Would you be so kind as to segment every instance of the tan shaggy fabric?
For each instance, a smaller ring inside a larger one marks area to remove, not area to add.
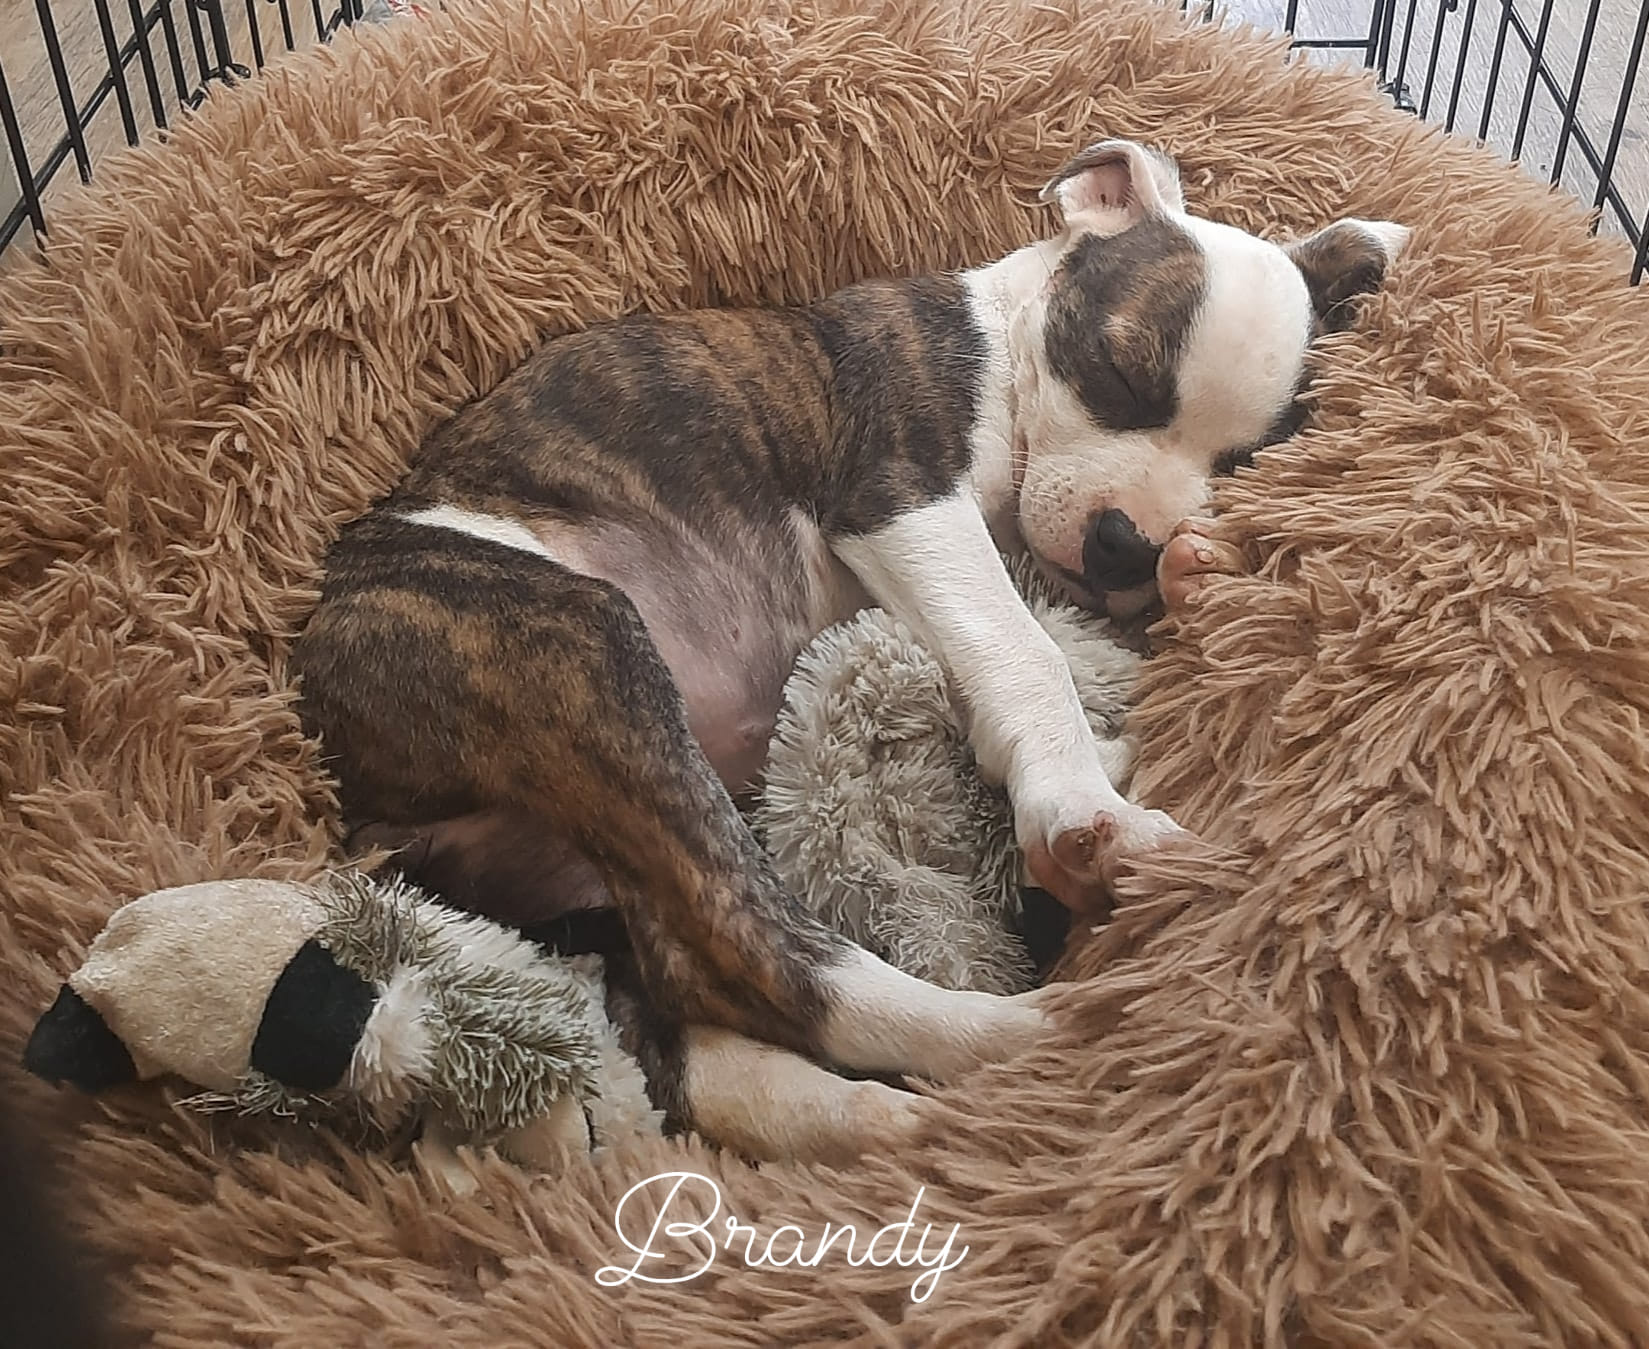
[[[85,1223],[121,1262],[129,1318],[163,1345],[372,1346],[903,1344],[1445,1345],[1624,1344],[1649,1339],[1649,926],[1644,912],[1649,785],[1642,721],[1649,684],[1649,297],[1627,292],[1620,250],[1587,237],[1583,217],[1489,156],[1408,121],[1353,76],[1288,66],[1280,42],[1199,29],[1131,0],[979,0],[852,11],[844,0],[549,0],[473,9],[350,38],[212,100],[171,142],[121,157],[64,217],[46,265],[15,268],[0,288],[0,691],[0,1086],[63,1140]],[[518,361],[538,336],[633,308],[810,298],[857,277],[986,260],[1047,223],[1033,190],[1075,145],[1102,134],[1154,139],[1179,155],[1194,207],[1249,227],[1298,232],[1347,212],[1413,224],[1414,247],[1357,329],[1324,345],[1315,428],[1220,489],[1219,509],[1258,573],[1218,584],[1153,665],[1141,707],[1146,794],[1240,858],[1228,866],[1164,865],[1136,882],[1116,924],[1076,956],[1060,1043],[950,1091],[955,1111],[929,1141],[838,1174],[747,1168],[693,1147],[644,1143],[567,1178],[532,1182],[491,1161],[470,1198],[312,1134],[176,1115],[151,1087],[96,1109],[15,1076],[16,1047],[113,906],[148,889],[226,875],[308,876],[329,858],[332,801],[317,752],[299,734],[283,664],[330,532],[388,484],[423,429]],[[693,1283],[599,1287],[593,1272],[628,1255],[612,1230],[615,1203],[638,1179],[683,1166],[720,1179],[725,1207],[758,1228],[899,1221],[925,1185],[921,1221],[958,1224],[969,1256],[918,1306],[910,1269],[827,1257],[815,1268],[747,1268],[729,1253]]]

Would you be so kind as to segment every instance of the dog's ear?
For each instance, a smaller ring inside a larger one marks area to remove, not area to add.
[[[1147,217],[1185,209],[1177,165],[1167,155],[1127,140],[1109,140],[1090,145],[1063,167],[1042,190],[1041,200],[1057,202],[1068,226],[1079,226],[1104,236],[1119,234]]]
[[[1340,331],[1348,327],[1352,317],[1350,300],[1377,290],[1410,236],[1409,228],[1389,222],[1348,219],[1339,221],[1305,238],[1285,245],[1285,249],[1305,278],[1317,317],[1329,331]]]

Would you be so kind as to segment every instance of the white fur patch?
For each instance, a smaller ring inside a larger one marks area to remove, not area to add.
[[[490,969],[503,969],[519,974],[533,975],[541,973],[545,957],[540,949],[509,930],[486,919],[456,914],[431,930],[430,937],[441,945],[444,953],[472,970],[484,972]]]
[[[419,968],[402,968],[391,978],[368,1018],[349,1065],[344,1084],[370,1107],[381,1123],[390,1123],[427,1085],[434,1058],[434,1048],[425,1016],[431,1002],[426,970]]]
[[[410,523],[451,530],[554,560],[552,555],[531,530],[518,521],[505,517],[470,511],[459,507],[443,504],[404,514],[401,518]]]
[[[830,991],[832,1004],[821,1031],[820,1048],[832,1061],[860,1070],[910,1073],[938,1082],[950,1081],[983,1063],[1000,1061],[1035,1045],[1046,1031],[1046,1021],[1029,996],[1002,997],[982,992],[943,989],[906,974],[857,946],[846,948],[843,963],[820,972],[821,980]]]
[[[1014,428],[1011,391],[1013,373],[1007,336],[1012,315],[1007,300],[987,268],[964,273],[961,279],[970,313],[985,341],[985,358],[981,381],[975,392],[977,411],[970,433],[971,477],[978,506],[999,546],[1010,547],[1020,539],[1014,503],[1016,492],[1014,454]]]
[[[685,1031],[683,1087],[695,1127],[718,1142],[759,1160],[837,1163],[892,1146],[918,1125],[921,1098],[874,1082],[854,1082],[838,1077],[799,1055],[719,1028],[695,1025]]]
[[[1349,218],[1347,223],[1355,225],[1378,242],[1386,256],[1387,263],[1394,262],[1407,245],[1413,232],[1407,227],[1390,221],[1377,221]]]
[[[1206,259],[1206,296],[1178,370],[1180,409],[1166,435],[1155,437],[1164,449],[1189,456],[1205,467],[1224,450],[1258,443],[1293,397],[1314,324],[1310,297],[1303,275],[1281,248],[1231,227],[1187,215],[1179,220],[1201,246]]]

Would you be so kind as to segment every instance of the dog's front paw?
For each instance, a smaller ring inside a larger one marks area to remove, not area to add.
[[[1128,861],[1190,837],[1167,813],[1126,804],[1118,807],[1107,807],[1036,832],[1021,841],[1028,871],[1034,882],[1076,913],[1091,913],[1104,909],[1118,874]]]
[[[1247,569],[1242,553],[1235,547],[1212,537],[1213,524],[1207,520],[1187,519],[1180,522],[1163,548],[1157,562],[1157,586],[1165,607],[1171,609],[1184,607],[1194,600],[1210,576],[1243,574]]]

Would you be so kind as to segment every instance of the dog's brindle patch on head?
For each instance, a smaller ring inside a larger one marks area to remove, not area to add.
[[[1119,235],[1109,238],[1091,234],[1080,237],[1064,255],[1052,284],[1043,339],[1050,371],[1071,386],[1090,415],[1108,430],[1135,431],[1169,426],[1178,410],[1177,370],[1206,293],[1205,257],[1192,238],[1169,219],[1150,219]]]

